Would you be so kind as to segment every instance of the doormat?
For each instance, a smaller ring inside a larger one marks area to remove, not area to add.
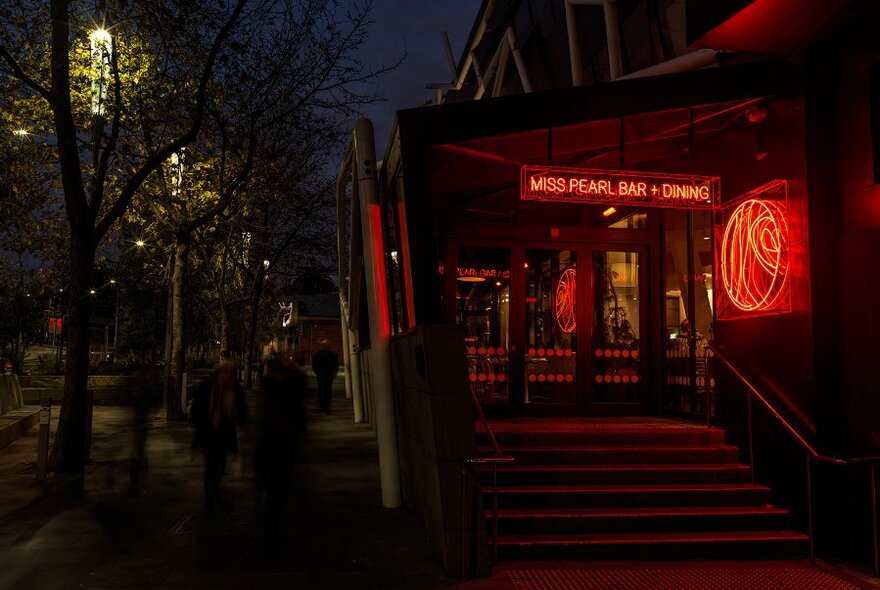
[[[825,572],[809,568],[754,568],[744,569],[704,567],[694,564],[693,568],[563,569],[544,569],[508,570],[507,575],[517,590],[688,590],[692,589],[747,590],[858,590],[859,587]]]

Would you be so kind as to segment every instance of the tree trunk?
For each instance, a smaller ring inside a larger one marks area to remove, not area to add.
[[[188,242],[179,239],[175,246],[175,259],[172,279],[173,303],[172,301],[173,319],[172,324],[173,328],[171,370],[173,387],[168,398],[167,415],[168,421],[181,420],[185,418],[181,405],[183,381],[183,373],[185,369],[185,354],[183,301],[185,274],[189,248]]]
[[[174,256],[169,256],[169,274],[167,298],[165,334],[165,342],[163,352],[163,400],[165,404],[166,412],[166,421],[171,421],[171,414],[168,410],[170,397],[173,390],[173,386],[171,376],[171,372],[173,341],[173,292],[172,278],[174,270]]]
[[[231,315],[231,307],[227,302],[223,301],[221,303],[221,321],[220,342],[221,350],[231,350],[229,338]]]
[[[251,298],[250,309],[251,313],[248,337],[247,340],[247,358],[245,387],[251,390],[253,383],[252,372],[251,368],[256,356],[256,337],[259,318],[259,306],[262,293],[262,287],[263,283],[262,279],[257,279]]]
[[[50,465],[54,471],[64,473],[81,473],[84,465],[85,443],[86,395],[88,380],[90,337],[91,296],[90,292],[95,250],[90,234],[90,228],[77,228],[73,225],[70,242],[71,282],[69,305],[67,316],[67,358],[63,397],[57,430],[53,444]]]

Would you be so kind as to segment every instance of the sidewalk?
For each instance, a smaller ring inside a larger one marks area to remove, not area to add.
[[[288,509],[281,558],[269,562],[260,556],[251,487],[251,444],[245,440],[241,455],[230,462],[223,485],[226,500],[214,516],[203,515],[201,457],[189,449],[190,433],[186,424],[166,425],[162,415],[152,420],[147,447],[149,465],[136,488],[129,485],[129,462],[132,447],[130,408],[96,406],[94,415],[93,459],[84,477],[35,480],[36,430],[0,452],[0,588],[255,588],[423,590],[446,588],[489,590],[660,588],[754,588],[753,581],[760,581],[762,588],[871,588],[871,579],[848,576],[846,581],[814,569],[806,562],[500,563],[493,578],[460,584],[445,579],[419,522],[410,509],[389,510],[381,508],[375,438],[367,425],[353,424],[351,407],[337,390],[332,415],[318,413],[314,399],[309,399],[309,438],[304,460],[298,467],[294,500]]]

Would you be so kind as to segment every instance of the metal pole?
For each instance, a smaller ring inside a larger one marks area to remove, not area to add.
[[[85,419],[84,436],[83,455],[84,463],[90,464],[92,462],[91,451],[92,427],[94,396],[94,389],[88,389],[86,393],[86,406]]]
[[[875,577],[880,577],[880,548],[878,548],[878,526],[876,476],[876,466],[873,461],[870,465],[871,491],[872,520],[874,573]]]
[[[498,560],[498,494],[497,477],[498,463],[493,461],[493,503],[492,507],[493,529],[493,564],[497,564]]]
[[[460,573],[461,579],[466,579],[466,557],[467,553],[465,548],[466,542],[466,518],[465,509],[467,493],[466,490],[466,475],[467,463],[463,462],[461,467],[460,476],[460,503],[459,507],[460,511]]]
[[[43,397],[41,400],[39,440],[38,445],[37,478],[41,480],[46,477],[48,464],[48,455],[50,431],[51,397]]]
[[[813,510],[812,480],[811,465],[811,457],[808,452],[806,455],[806,472],[808,512],[808,530],[810,550],[810,561],[815,564],[815,548],[814,533]]]
[[[755,485],[755,475],[754,452],[752,422],[751,395],[747,393],[747,417],[748,439],[749,459],[749,463],[751,467],[751,483]]]
[[[704,354],[705,368],[704,378],[705,380],[704,384],[705,392],[705,403],[706,423],[707,427],[711,427],[711,385],[712,381],[711,360],[711,349],[707,348]]]
[[[181,402],[181,408],[186,412],[187,404],[188,380],[188,372],[184,370],[182,377]]]

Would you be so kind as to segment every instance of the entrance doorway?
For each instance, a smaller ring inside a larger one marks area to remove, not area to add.
[[[469,382],[478,400],[489,409],[516,415],[628,415],[645,413],[647,379],[645,357],[648,314],[646,248],[638,246],[583,244],[560,245],[534,244],[527,247],[516,245],[505,248],[460,245],[456,247],[455,321],[464,327]]]

